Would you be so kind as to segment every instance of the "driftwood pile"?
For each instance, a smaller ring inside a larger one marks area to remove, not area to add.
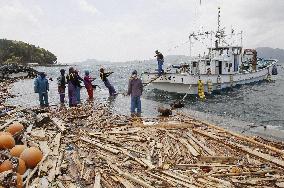
[[[62,188],[83,187],[105,188],[120,187],[132,188],[141,187],[151,188],[156,187],[284,187],[284,144],[265,140],[260,138],[255,138],[243,136],[213,125],[196,120],[182,114],[176,114],[167,118],[146,118],[132,119],[127,116],[112,114],[107,106],[100,104],[87,104],[77,108],[53,107],[42,109],[16,109],[11,113],[1,117],[0,131],[15,120],[22,122],[25,126],[25,131],[22,137],[22,142],[29,146],[36,146],[40,148],[44,155],[43,159],[36,168],[28,170],[24,176],[24,182],[26,187],[58,187]]]

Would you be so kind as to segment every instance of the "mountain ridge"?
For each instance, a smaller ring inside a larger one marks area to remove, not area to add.
[[[267,47],[258,47],[256,49],[258,57],[268,59],[272,58],[273,59],[278,59],[280,63],[284,63],[284,49]],[[93,59],[87,59],[81,62],[76,62],[73,64],[78,64],[85,63],[90,64],[88,63],[95,64],[99,64],[97,65],[106,64],[110,64],[129,63],[151,63],[156,62],[156,59],[152,58],[154,59],[142,60],[123,61],[117,62],[113,61],[109,61]],[[182,55],[166,55],[165,57],[165,61],[166,63],[177,64],[183,61],[190,59],[190,56]]]

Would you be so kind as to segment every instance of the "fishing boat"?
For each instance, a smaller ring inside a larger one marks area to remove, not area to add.
[[[218,27],[217,31],[208,31],[189,34],[190,48],[190,57],[191,55],[191,44],[192,40],[198,40],[198,37],[209,38],[211,41],[211,45],[208,49],[208,51],[203,54],[196,57],[192,57],[188,60],[183,61],[177,65],[171,65],[160,77],[156,71],[152,72],[143,72],[142,77],[143,83],[153,88],[170,92],[193,94],[198,94],[201,98],[205,98],[205,94],[211,94],[212,92],[245,84],[247,84],[264,80],[271,80],[271,75],[277,73],[276,65],[277,61],[276,59],[264,59],[258,58],[256,50],[252,49],[244,49],[242,45],[242,32],[240,32],[240,45],[229,44],[226,39],[225,29],[220,27],[220,8],[218,11]],[[215,46],[211,46],[213,42]]]

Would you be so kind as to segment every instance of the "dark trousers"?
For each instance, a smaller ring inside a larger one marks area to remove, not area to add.
[[[109,91],[109,95],[112,96],[114,96],[116,94],[116,90],[114,88],[107,79],[106,81],[104,81],[105,86],[107,87]]]
[[[137,113],[140,114],[141,114],[141,101],[140,96],[131,96],[131,114],[135,113],[135,109],[137,109]]]
[[[43,106],[48,106],[49,105],[48,100],[48,93],[47,92],[45,93],[39,93],[39,97],[40,105]]]
[[[58,89],[58,90],[60,97],[60,102],[63,103],[64,103],[65,95],[65,87],[63,87],[59,86]]]

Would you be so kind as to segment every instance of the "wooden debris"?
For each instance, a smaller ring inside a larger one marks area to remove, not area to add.
[[[35,109],[25,112],[21,121],[25,122],[26,129],[21,140],[29,146],[38,146],[45,156],[36,168],[28,170],[23,176],[26,187],[88,187],[101,188],[124,187],[128,188],[141,187],[151,188],[156,187],[238,187],[243,186],[276,187],[283,187],[284,177],[284,170],[283,152],[280,147],[284,148],[284,144],[280,143],[267,145],[257,141],[252,138],[237,134],[207,123],[199,121],[182,114],[173,115],[169,117],[157,118],[146,118],[133,120],[126,116],[114,114],[104,104],[97,104],[95,109],[91,104],[85,104],[75,108],[50,107],[49,109]],[[0,118],[0,128],[4,128],[15,120],[9,121],[5,116]],[[8,115],[13,117],[13,113],[21,113],[16,110]],[[6,173],[0,173],[2,179]],[[31,114],[34,111],[37,115]]]
[[[54,124],[58,127],[61,132],[63,132],[67,129],[66,128],[63,122],[63,121],[58,118],[54,117],[56,118],[53,118],[51,119]]]

